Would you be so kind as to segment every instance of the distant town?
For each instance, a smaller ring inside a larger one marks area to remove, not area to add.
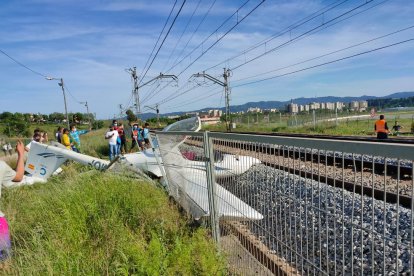
[[[307,104],[297,104],[292,101],[292,102],[286,105],[284,111],[277,108],[264,109],[257,107],[251,107],[244,111],[234,112],[230,113],[240,115],[247,113],[259,113],[263,114],[276,113],[280,112],[283,113],[288,113],[292,115],[305,112],[309,112],[315,110],[330,110],[335,111],[335,110],[340,112],[346,109],[351,112],[363,112],[367,111],[368,107],[368,101],[363,100],[361,101],[352,101],[348,103],[342,102],[314,102]],[[220,118],[223,114],[223,111],[218,109],[211,109],[211,110],[196,112],[188,112],[184,114],[187,116],[199,116],[203,124],[215,124],[220,122]],[[169,119],[175,119],[179,117],[177,114],[173,116],[168,116]]]

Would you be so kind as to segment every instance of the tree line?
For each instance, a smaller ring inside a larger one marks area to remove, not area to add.
[[[373,107],[381,108],[381,109],[385,108],[404,107],[410,107],[414,106],[414,97],[409,97],[407,98],[401,98],[395,99],[391,98],[375,99],[368,99],[368,106]]]
[[[50,114],[44,114],[36,113],[38,114],[14,112],[16,113],[8,112],[0,113],[0,122],[3,126],[3,133],[9,137],[16,136],[25,137],[29,137],[31,134],[28,127],[32,124],[61,124],[66,122],[64,113],[55,112]],[[103,126],[103,122],[95,120],[94,116],[91,112],[90,114],[77,112],[78,113],[68,113],[69,123],[81,124],[87,122],[90,120],[93,122],[92,125],[93,128],[100,128]]]

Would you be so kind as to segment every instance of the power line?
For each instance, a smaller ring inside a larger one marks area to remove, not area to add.
[[[182,59],[177,63],[174,65],[169,69],[166,71],[170,71],[192,54],[192,53],[198,49],[203,46],[206,41],[215,34],[229,21],[235,16],[238,16],[239,12],[246,4],[252,0],[249,0],[245,2],[230,16],[217,28],[208,36],[197,46],[191,51]],[[194,61],[190,63],[190,65],[185,68],[179,75],[182,73],[190,66],[196,61],[204,55],[210,49],[215,45],[232,30],[237,26],[248,16],[262,4],[263,4],[265,0],[262,0],[258,5],[239,21],[237,19],[237,23],[219,39],[215,40],[217,41],[211,45],[206,51],[202,51],[202,54]]]
[[[252,9],[243,17],[240,19],[238,19],[236,23],[220,37],[211,45],[204,51],[194,60],[178,74],[176,75],[179,76],[183,73],[191,66],[203,56],[219,42],[225,37],[236,27],[241,23],[249,16],[259,7],[267,0],[263,0]],[[251,0],[249,0],[243,4],[232,16],[225,20],[226,23],[231,18],[232,18],[234,14],[238,15],[239,10]],[[181,60],[181,61],[171,68],[168,71],[183,61],[188,55]],[[167,83],[167,85],[160,89],[157,93],[158,93],[164,89],[169,85]],[[209,35],[207,39],[215,33],[224,23],[216,30],[216,31]],[[196,49],[200,47],[206,40],[206,38],[200,45],[195,48]],[[191,54],[194,50],[190,53]]]
[[[48,76],[32,69],[20,62],[2,50],[0,48],[0,52],[6,56],[17,64],[26,69],[30,71],[35,74],[39,75],[45,78],[49,77]]]
[[[308,23],[314,19],[319,17],[327,12],[336,8],[349,0],[340,0],[321,9],[320,9],[313,13],[290,25],[283,30],[276,33],[256,44],[251,46],[245,50],[240,53],[221,62],[204,70],[207,71],[219,66],[248,53],[254,50],[263,45],[265,45],[271,41],[283,35],[288,33],[297,28],[307,23]],[[341,2],[338,4],[336,3]]]
[[[191,104],[207,98],[214,96],[218,94],[224,94],[221,92],[223,92],[222,90],[216,87],[215,88],[210,90],[206,92],[202,95],[196,98],[191,99],[190,101],[186,101],[183,103],[179,105],[174,106],[170,106],[167,108],[177,108]],[[214,93],[206,95],[205,94],[210,92],[213,91],[214,91]],[[218,91],[219,90],[221,91]]]
[[[377,40],[408,30],[414,28],[414,25],[407,27],[381,36],[370,39],[366,41],[362,42],[337,50],[331,52],[312,58],[299,62],[289,65],[281,67],[265,72],[251,76],[235,80],[233,82],[237,82],[261,76],[267,74],[272,73],[292,67],[311,61],[318,59],[337,53],[357,47]]]
[[[143,69],[143,71],[145,70],[147,66],[149,61],[151,58],[156,47],[157,46],[160,39],[170,18],[173,11],[178,1],[179,0],[176,0],[173,6],[165,23],[163,27],[153,48],[150,55],[147,60]]]
[[[384,49],[402,44],[409,42],[414,41],[414,37],[410,39],[391,44],[373,49],[356,54],[337,59],[319,64],[312,66],[304,68],[290,72],[274,76],[261,79],[237,85],[232,86],[235,87],[239,87],[257,83],[277,78],[285,76],[294,74],[300,72],[312,69],[326,65],[334,63],[341,61],[359,56],[377,51]]]
[[[162,42],[152,60],[142,77],[139,83],[140,84],[141,84],[146,75],[148,71],[151,67],[154,61],[163,45],[170,32],[176,21],[178,17],[181,12],[183,7],[186,2],[186,0],[184,0],[172,23],[165,36]]]
[[[202,19],[199,23],[195,30],[194,30],[192,34],[183,48],[177,57],[174,61],[173,63],[174,65],[177,61],[182,55],[184,51],[185,50],[192,39],[197,31],[198,31],[200,27],[204,22],[206,18],[210,12],[214,5],[216,1],[217,0],[214,0],[211,4],[207,11],[204,15]],[[169,72],[172,68],[166,71]]]
[[[247,64],[273,52],[283,47],[292,43],[297,40],[298,40],[306,35],[310,34],[316,30],[321,29],[318,31],[322,30],[325,25],[333,22],[337,19],[342,17],[368,4],[373,1],[375,0],[371,0],[370,2],[366,2],[351,9],[333,18],[328,21],[301,34],[290,40],[268,50],[263,53],[240,64],[232,68],[232,70],[235,70]]]
[[[199,0],[187,23],[175,45],[169,57],[162,70],[163,71],[170,61],[173,54],[174,54],[177,47],[183,36],[190,24],[194,16],[194,15],[198,9],[201,2],[201,0]]]
[[[79,104],[82,104],[82,102],[77,99],[70,91],[67,85],[66,84],[65,82],[64,85],[64,86],[66,90],[75,102]]]

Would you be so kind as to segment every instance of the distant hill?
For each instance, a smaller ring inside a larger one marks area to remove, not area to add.
[[[306,98],[302,97],[293,99],[293,103],[304,105],[313,102],[334,102],[338,101],[343,102],[347,102],[364,100],[383,99],[387,98],[392,99],[406,98],[410,97],[414,97],[414,91],[407,92],[399,92],[393,93],[389,95],[380,97],[363,95],[359,97],[344,97],[330,96],[318,97]],[[292,101],[260,101],[258,102],[248,102],[244,104],[240,105],[232,105],[230,108],[232,112],[246,111],[249,107],[257,107],[263,109],[268,109],[273,108],[284,109],[286,105]],[[212,109],[225,110],[225,107],[204,107],[206,108],[186,112],[198,112]],[[156,113],[144,113],[141,117],[145,120],[156,116]],[[186,113],[182,111],[175,112],[162,114],[162,116],[169,116],[178,115]]]

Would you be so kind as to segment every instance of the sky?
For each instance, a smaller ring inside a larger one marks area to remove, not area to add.
[[[134,109],[133,84],[129,69],[135,67],[138,74],[140,107],[142,112],[151,112],[157,104],[161,113],[196,110],[206,107],[223,107],[225,103],[223,83],[224,68],[229,71],[230,106],[255,101],[286,101],[297,97],[384,95],[405,91],[414,91],[414,1],[400,0],[280,0],[208,0],[141,0],[85,0],[1,0],[0,5],[0,111],[39,113],[64,112],[64,101],[58,79],[63,78],[69,112],[86,112],[84,102],[88,102],[89,109],[100,119],[117,117],[128,108]],[[193,75],[203,72],[217,81]],[[161,74],[177,77],[157,78]]]

